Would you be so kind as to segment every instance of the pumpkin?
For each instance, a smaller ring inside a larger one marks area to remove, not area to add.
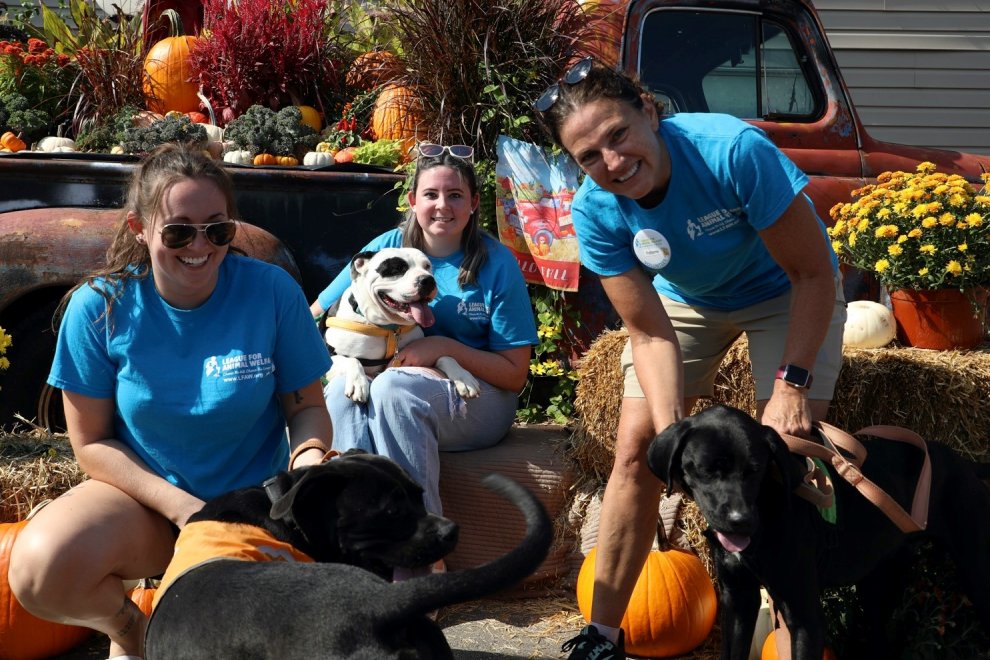
[[[327,152],[312,151],[305,154],[303,164],[307,166],[322,166],[331,165],[335,163],[333,155]]]
[[[151,616],[153,602],[157,588],[153,580],[146,578],[139,581],[137,585],[128,591],[127,595],[139,608],[147,617]]]
[[[12,523],[0,523],[0,658],[24,660],[45,658],[60,655],[81,644],[93,634],[92,630],[84,627],[70,626],[41,619],[27,612],[19,603],[9,589],[8,578],[9,558],[15,539],[26,524],[27,519]]]
[[[144,79],[143,88],[147,107],[152,111],[161,113],[171,109],[182,113],[199,111],[198,83],[191,81],[193,71],[189,61],[190,52],[197,39],[196,37],[183,35],[179,17],[173,8],[162,12],[162,16],[168,18],[171,24],[171,35],[154,44],[150,49],[144,60]]]
[[[658,543],[661,549],[651,551],[636,584],[621,624],[624,633],[626,651],[633,655],[651,657],[666,657],[686,654],[704,642],[712,630],[716,618],[717,598],[713,584],[701,561],[695,554],[671,547],[667,542],[662,529],[658,524]],[[590,621],[597,547],[586,556],[579,573],[577,584],[577,600],[579,608],[586,621]]]
[[[0,146],[12,152],[16,152],[21,151],[27,148],[27,144],[14,133],[11,131],[5,131],[0,137]]]
[[[332,155],[336,153],[338,150],[333,144],[326,142],[320,142],[315,146],[315,151],[321,153],[328,153]]]
[[[894,339],[896,335],[896,323],[892,312],[886,306],[876,302],[864,300],[858,300],[847,303],[847,318],[844,326],[843,345],[853,348],[878,348],[884,346]]]
[[[256,155],[253,159],[252,164],[257,165],[277,165],[277,158],[275,155],[268,153],[261,153]]]
[[[276,164],[280,166],[299,166],[299,160],[293,156],[276,156]]]
[[[55,136],[48,136],[43,138],[37,143],[36,148],[39,151],[45,152],[68,151],[75,151],[75,142],[70,138]]]
[[[209,117],[205,114],[201,112],[197,111],[192,111],[185,113],[192,123],[203,124],[209,124],[210,122]]]
[[[334,154],[334,161],[337,163],[348,163],[354,161],[354,155],[356,151],[356,147],[345,147],[347,148],[341,149]]]
[[[301,111],[301,123],[310,127],[316,132],[319,133],[322,127],[322,119],[320,113],[314,108],[310,106],[301,105],[296,107]]]
[[[422,120],[422,104],[410,88],[397,85],[387,85],[380,93],[376,101],[372,112],[371,123],[372,129],[377,139],[386,139],[403,140],[409,138],[418,138],[423,129]]]
[[[213,124],[207,123],[200,124],[205,130],[209,141],[222,142],[224,132],[222,128]]]
[[[345,79],[347,85],[363,90],[369,91],[382,85],[394,77],[401,68],[401,64],[395,54],[386,50],[376,50],[363,53],[354,60],[348,70]]]
[[[227,163],[243,165],[252,165],[253,159],[251,152],[247,150],[231,150],[223,154],[223,161]]]
[[[761,660],[778,660],[778,654],[776,644],[775,631],[772,631],[767,637],[762,649]],[[826,647],[823,653],[823,660],[838,660],[835,654],[830,648]]]

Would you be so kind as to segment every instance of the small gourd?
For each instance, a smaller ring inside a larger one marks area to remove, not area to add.
[[[310,106],[302,105],[296,107],[300,110],[301,116],[301,123],[310,127],[319,134],[322,127],[322,119],[318,110]]]
[[[307,166],[322,166],[333,165],[335,162],[332,154],[327,152],[311,151],[304,155],[303,164]]]
[[[328,153],[332,155],[336,153],[337,149],[331,143],[325,142],[320,142],[315,146],[315,151],[321,153]]]
[[[153,580],[148,578],[144,578],[132,589],[128,591],[127,595],[139,608],[147,617],[151,616],[153,602],[157,588]]]
[[[27,144],[12,131],[8,131],[0,135],[0,146],[12,152],[17,152],[27,149]]]
[[[121,155],[126,153],[122,145],[113,145],[110,150],[110,153],[114,155]]]
[[[277,158],[275,155],[268,153],[260,153],[253,157],[252,164],[257,165],[277,165]]]
[[[205,130],[209,141],[223,142],[223,135],[224,131],[221,127],[208,123],[202,123],[200,124]]]
[[[226,152],[223,156],[223,161],[228,163],[242,165],[251,165],[253,160],[251,152],[247,150],[232,150]]]
[[[762,649],[761,660],[778,660],[779,656],[776,646],[776,638],[775,631],[771,631],[766,639]],[[837,660],[835,653],[829,647],[825,647],[823,654],[823,660]]]
[[[857,300],[847,303],[847,318],[844,326],[843,345],[853,348],[880,348],[891,342],[896,337],[896,322],[892,313],[887,307],[877,302],[862,300]]]
[[[75,142],[70,138],[55,136],[48,136],[41,139],[36,146],[37,150],[43,152],[64,152],[75,151]]]
[[[276,164],[280,166],[299,166],[299,160],[293,156],[276,156]]]

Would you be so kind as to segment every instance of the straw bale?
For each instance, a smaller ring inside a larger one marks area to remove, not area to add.
[[[86,478],[78,467],[67,439],[35,430],[28,433],[15,433],[0,431],[0,522],[13,522],[24,519],[36,505],[56,497]]]
[[[842,368],[827,421],[851,432],[872,424],[890,424],[910,428],[927,439],[945,443],[971,459],[990,461],[990,344],[973,351],[936,351],[895,346],[881,349],[844,349]],[[626,336],[624,329],[605,334],[593,344],[582,362],[575,403],[577,418],[572,440],[573,454],[583,472],[604,483],[611,469],[621,398],[622,383],[619,363]],[[755,394],[745,337],[733,344],[720,366],[712,399],[700,402],[696,410],[721,402],[755,414]]]

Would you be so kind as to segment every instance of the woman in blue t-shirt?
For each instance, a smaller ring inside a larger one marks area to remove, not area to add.
[[[678,114],[662,117],[653,96],[630,77],[586,58],[576,64],[534,104],[545,130],[588,174],[573,201],[572,213],[583,264],[601,276],[603,287],[630,335],[622,360],[625,384],[613,466],[602,505],[591,625],[569,643],[572,659],[589,657],[594,648],[598,658],[624,658],[619,624],[654,537],[661,485],[646,466],[646,449],[655,435],[691,411],[698,397],[711,396],[719,364],[736,337],[746,333],[756,386],[757,418],[782,433],[808,436],[813,421],[825,418],[841,364],[841,339],[845,311],[836,259],[819,218],[804,191],[808,178],[758,129],[731,116],[716,114]],[[729,551],[740,550],[743,540],[724,537]]]
[[[107,265],[67,295],[49,384],[62,389],[69,438],[80,467],[90,478],[40,510],[19,535],[10,558],[9,584],[20,602],[38,617],[93,628],[110,636],[110,657],[141,657],[147,617],[126,597],[124,580],[160,575],[171,559],[178,528],[211,497],[236,488],[257,485],[283,468],[319,463],[331,442],[331,425],[322,397],[320,377],[331,364],[300,287],[284,269],[228,252],[239,227],[230,180],[223,168],[198,150],[169,144],[151,153],[136,170],[129,190],[125,216],[109,249]]]
[[[469,146],[421,145],[408,198],[411,214],[401,226],[373,239],[362,251],[375,251],[388,247],[414,247],[423,251],[431,260],[438,293],[430,305],[436,322],[424,329],[425,337],[403,346],[390,367],[372,379],[368,403],[355,403],[344,394],[344,377],[335,377],[326,385],[325,395],[335,430],[335,449],[359,448],[393,458],[425,488],[424,502],[429,512],[442,513],[439,495],[439,451],[460,451],[490,447],[504,437],[514,420],[518,393],[526,382],[532,346],[537,343],[535,321],[526,287],[516,260],[507,249],[478,227],[479,190]],[[481,395],[470,399],[460,397],[451,381],[433,367],[440,356],[450,356],[480,381]],[[346,267],[310,307],[314,317],[334,307],[352,281]]]

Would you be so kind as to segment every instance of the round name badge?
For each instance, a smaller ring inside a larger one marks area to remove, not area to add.
[[[669,242],[661,233],[652,229],[642,229],[635,234],[633,241],[634,254],[639,261],[650,270],[659,270],[668,265],[671,255],[671,248]]]

